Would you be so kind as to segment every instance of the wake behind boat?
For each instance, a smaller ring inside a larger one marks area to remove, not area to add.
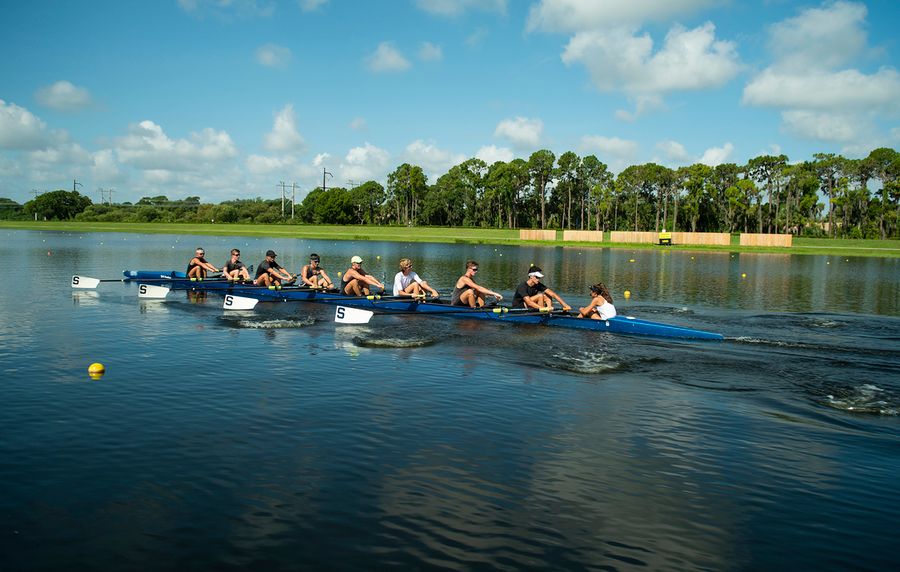
[[[260,301],[303,302],[323,303],[363,309],[386,314],[416,314],[456,318],[499,321],[623,334],[686,339],[723,340],[723,336],[718,333],[640,319],[629,316],[618,316],[604,320],[592,320],[557,311],[543,312],[497,306],[478,308],[451,305],[443,300],[430,300],[378,295],[359,297],[344,295],[335,290],[325,290],[294,286],[286,286],[279,288],[259,286],[214,278],[193,281],[183,273],[175,271],[125,270],[125,281],[164,285],[169,289],[216,292],[231,297],[247,298]]]

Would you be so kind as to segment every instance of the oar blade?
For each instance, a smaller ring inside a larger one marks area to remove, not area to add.
[[[168,287],[145,284],[141,283],[138,287],[138,297],[142,299],[164,299],[170,290]]]
[[[233,295],[225,295],[225,299],[223,305],[223,309],[228,310],[253,310],[259,301],[258,299]]]
[[[335,322],[347,324],[367,324],[375,313],[371,311],[350,307],[340,306],[340,305],[336,307],[335,316]]]
[[[74,275],[71,281],[71,287],[77,289],[95,289],[100,285],[100,280],[95,278],[89,277],[84,276]]]

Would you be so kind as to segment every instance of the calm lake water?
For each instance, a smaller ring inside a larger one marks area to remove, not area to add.
[[[896,568],[900,490],[900,261],[893,259],[552,248],[1,231],[0,260],[9,277],[0,290],[0,363],[3,399],[0,414],[0,565],[3,570],[535,570],[883,570]],[[71,291],[71,274],[118,279],[123,269],[182,269],[198,244],[218,267],[236,245],[247,263],[257,264],[268,247],[294,272],[316,251],[333,278],[358,253],[371,273],[393,277],[398,257],[411,256],[418,272],[447,295],[468,257],[480,261],[479,282],[509,295],[532,261],[543,267],[547,283],[574,305],[587,302],[587,285],[601,278],[611,287],[620,313],[724,333],[725,342],[692,342],[412,316],[377,317],[364,327],[333,324],[333,308],[304,304],[261,304],[253,312],[224,313],[221,297],[172,292],[166,301],[138,301],[135,285],[102,284],[96,292]],[[90,362],[105,363],[108,373],[97,381],[86,375]]]

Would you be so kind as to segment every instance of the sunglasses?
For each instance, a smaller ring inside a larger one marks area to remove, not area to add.
[[[476,272],[480,269],[476,267],[474,268],[472,268],[473,273],[474,272]]]

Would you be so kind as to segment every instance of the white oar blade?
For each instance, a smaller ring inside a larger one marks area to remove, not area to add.
[[[375,313],[371,311],[337,305],[335,315],[335,322],[349,324],[367,324]]]
[[[84,276],[74,275],[71,282],[71,287],[77,289],[95,289],[100,285],[100,280],[98,279]]]
[[[144,299],[164,299],[170,290],[168,287],[145,284],[139,284],[138,291],[138,297]]]
[[[252,310],[260,300],[253,298],[230,295],[226,295],[223,305],[223,309],[228,310]]]

